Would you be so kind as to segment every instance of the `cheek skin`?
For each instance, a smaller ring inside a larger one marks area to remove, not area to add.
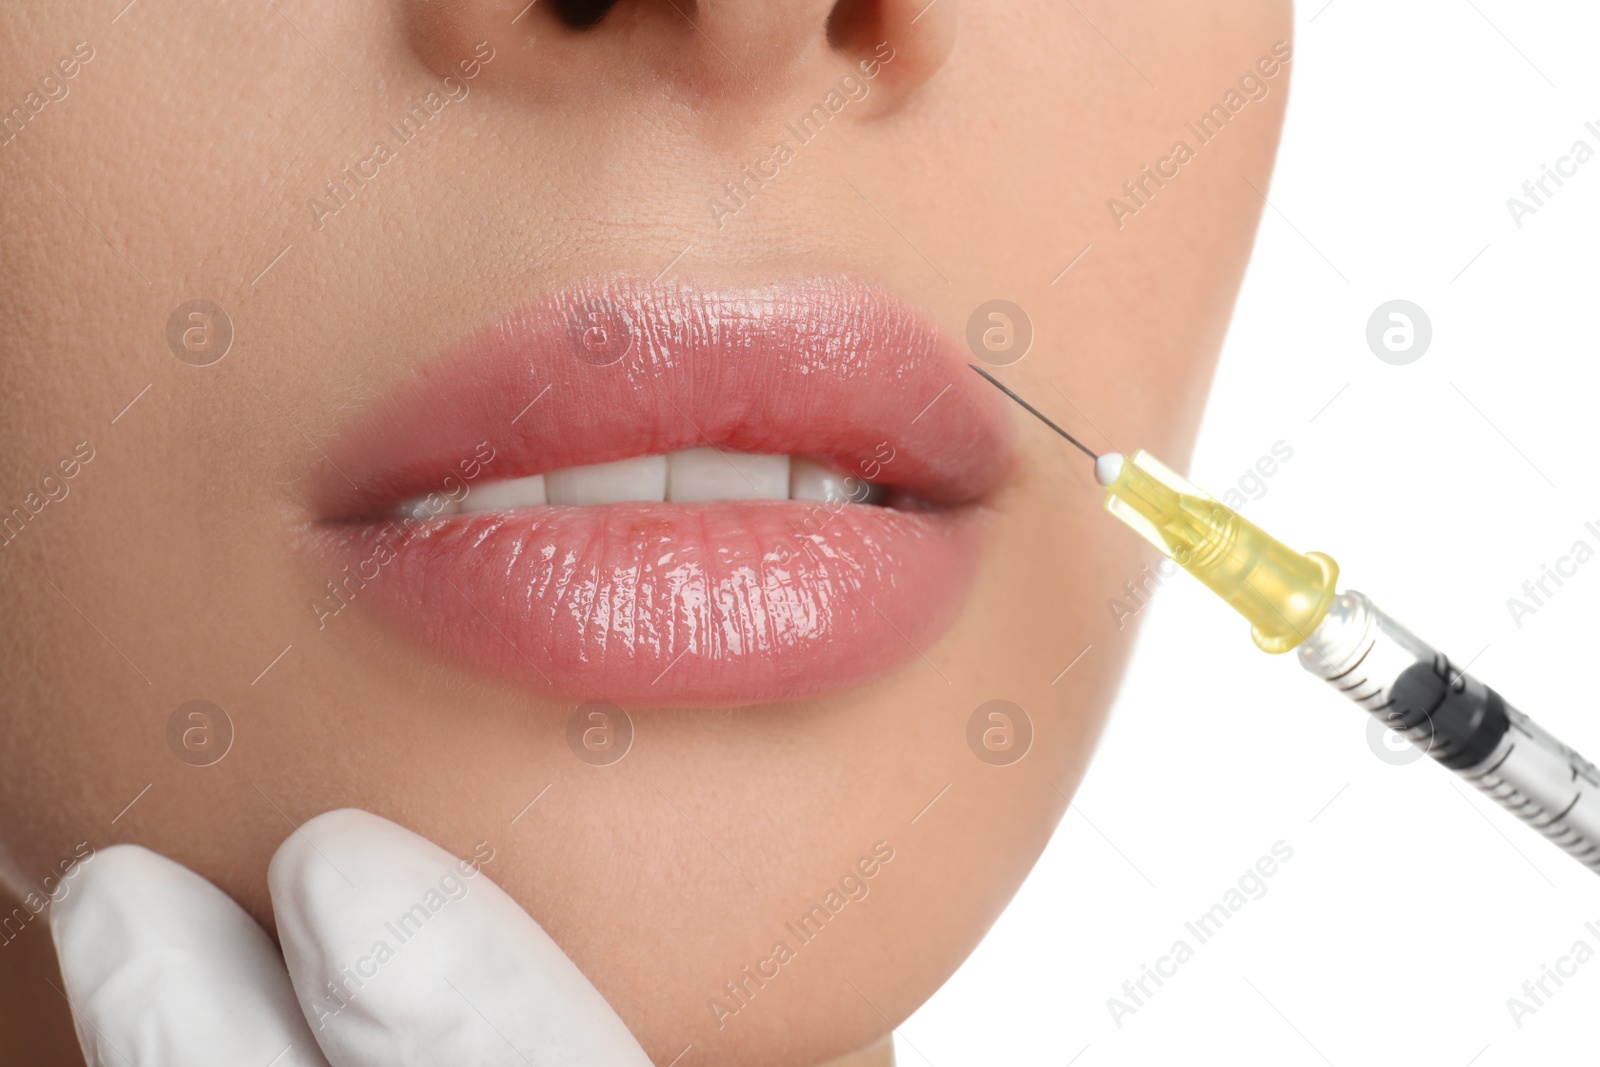
[[[1287,72],[1120,232],[1104,203],[1290,30],[1285,3],[1240,3],[1220,12],[1168,0],[1100,27],[1162,87],[1156,94],[1080,18],[1021,4],[964,7],[950,58],[905,110],[809,150],[722,231],[710,227],[705,195],[752,156],[745,145],[712,149],[663,120],[577,129],[478,84],[433,144],[405,149],[354,206],[312,231],[302,201],[362,153],[394,108],[340,96],[349,88],[272,13],[132,11],[138,38],[109,36],[21,153],[0,153],[0,185],[16,203],[0,285],[0,391],[28,400],[0,425],[0,488],[14,497],[88,437],[97,455],[11,547],[0,577],[6,612],[0,858],[12,886],[35,884],[80,842],[140,842],[202,872],[272,928],[265,865],[293,825],[331,807],[358,806],[403,823],[462,856],[486,840],[497,852],[485,870],[536,917],[593,980],[660,1064],[693,1042],[697,1064],[808,1066],[872,1043],[931,994],[976,945],[1038,857],[1082,776],[1133,640],[1104,607],[1152,556],[1104,514],[1085,459],[1019,413],[1017,471],[981,515],[988,542],[972,597],[952,630],[888,678],[827,698],[737,711],[639,711],[630,755],[606,769],[575,760],[565,739],[567,709],[427,660],[352,610],[319,631],[305,603],[325,578],[298,545],[302,477],[321,460],[312,444],[441,343],[552,281],[589,271],[656,270],[688,243],[696,276],[754,282],[793,269],[862,273],[925,307],[959,337],[977,305],[1000,296],[1027,309],[1035,344],[1002,379],[1101,448],[1148,448],[1182,470],[1259,214],[1287,93]],[[385,9],[377,3],[288,11],[363,86],[387,78],[410,94],[431,84]],[[707,1005],[881,839],[896,855],[793,962],[719,1028]],[[165,351],[165,322],[175,305],[203,295],[228,307],[236,348],[213,368],[184,366]],[[56,8],[4,15],[0,69],[43,71],[90,12]],[[228,709],[235,748],[213,768],[180,764],[164,740],[172,709],[198,697]],[[1035,729],[1027,757],[1005,768],[980,762],[966,744],[972,710],[996,698],[1020,704]],[[0,953],[0,980],[38,986],[6,953]],[[86,211],[105,239],[35,174],[43,172]],[[109,421],[148,383],[152,389],[113,427]],[[206,144],[204,168],[177,165]]]

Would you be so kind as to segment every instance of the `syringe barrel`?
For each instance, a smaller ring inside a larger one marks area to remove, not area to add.
[[[1600,874],[1600,771],[1506,702],[1495,691],[1453,666],[1447,658],[1377,608],[1361,592],[1345,591],[1334,599],[1324,620],[1298,650],[1301,664],[1441,763],[1455,771],[1595,871]]]

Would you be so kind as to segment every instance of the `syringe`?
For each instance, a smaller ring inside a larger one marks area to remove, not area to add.
[[[1252,639],[1265,651],[1279,654],[1296,648],[1301,665],[1555,842],[1596,873],[1600,873],[1600,771],[1378,608],[1360,591],[1337,592],[1338,565],[1323,553],[1296,553],[1182,478],[1142,450],[1129,458],[1113,452],[1095,457],[1095,479],[1106,489],[1105,508],[1221,597],[1250,622]],[[973,368],[1087,453],[1092,452],[981,369]]]

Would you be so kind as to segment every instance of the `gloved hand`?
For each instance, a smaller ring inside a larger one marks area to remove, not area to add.
[[[272,859],[268,878],[283,953],[235,902],[200,876],[148,850],[123,844],[101,851],[78,872],[73,892],[53,907],[52,930],[77,1030],[90,1067],[536,1067],[589,1064],[599,1067],[650,1067],[650,1062],[614,1011],[540,926],[478,868],[484,857],[462,861],[397,824],[348,808],[315,817],[292,834]]]

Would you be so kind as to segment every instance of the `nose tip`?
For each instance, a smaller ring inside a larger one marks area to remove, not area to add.
[[[416,51],[430,68],[442,73],[486,41],[498,57],[485,71],[484,83],[528,90],[527,99],[551,104],[566,100],[603,105],[608,94],[624,105],[629,94],[670,95],[700,108],[769,105],[805,86],[872,69],[875,114],[895,107],[939,68],[955,43],[956,0],[669,0],[407,0],[409,33]]]

